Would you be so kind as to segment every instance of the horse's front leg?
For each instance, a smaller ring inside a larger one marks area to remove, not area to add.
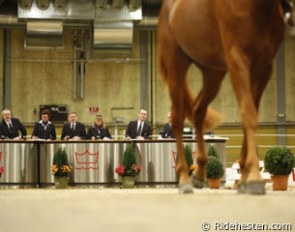
[[[267,82],[268,77],[262,80],[258,79],[263,77],[263,75],[253,75],[254,71],[254,67],[250,67],[248,63],[246,54],[239,47],[233,47],[228,58],[228,64],[232,83],[240,108],[241,119],[244,132],[244,138],[241,165],[242,178],[237,190],[241,193],[260,194],[265,194],[264,184],[260,176],[256,146],[256,132],[258,124],[258,105],[260,97]]]
[[[176,170],[179,177],[179,192],[182,193],[193,193],[193,189],[192,185],[191,180],[188,173],[188,166],[185,159],[184,152],[184,147],[182,141],[182,134],[179,138],[176,134],[177,146],[177,165]]]

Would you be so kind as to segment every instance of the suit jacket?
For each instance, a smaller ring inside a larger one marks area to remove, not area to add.
[[[92,127],[88,129],[87,134],[87,139],[91,139],[94,135],[95,139],[102,139],[106,137],[110,139],[112,138],[108,128],[107,127],[103,127],[105,128],[94,126],[96,127]]]
[[[86,132],[84,124],[80,123],[81,122],[76,122],[74,130],[72,129],[71,128],[71,123],[69,122],[65,124],[64,125],[62,131],[61,140],[64,140],[67,135],[70,139],[76,136],[78,136],[82,139],[85,139],[86,137]]]
[[[125,136],[128,137],[128,136],[134,139],[137,137],[137,126],[138,120],[129,122]],[[149,123],[145,121],[142,129],[141,136],[147,139],[149,138],[152,132],[152,129]]]
[[[4,120],[4,118],[2,121],[0,125],[0,135],[3,139],[4,138],[12,139],[19,136],[19,132],[21,132],[22,139],[23,138],[25,138],[27,134],[26,128],[23,125],[18,118],[11,118],[11,120],[12,126],[11,131],[8,126]]]
[[[175,138],[175,137],[172,126],[171,127],[169,123],[168,123],[166,124],[165,124],[162,134],[162,138]]]
[[[48,139],[55,140],[56,138],[56,134],[55,127],[49,120],[48,123],[45,125],[43,124],[41,120],[39,122],[35,123],[32,135],[31,137],[33,137],[34,136],[39,138],[40,139]]]

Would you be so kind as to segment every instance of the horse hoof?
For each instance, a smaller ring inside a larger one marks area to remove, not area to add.
[[[239,184],[237,189],[238,193],[239,194],[243,194],[247,193],[246,190],[246,184],[244,183],[240,183],[242,184]]]
[[[185,184],[179,187],[179,193],[182,194],[186,194],[193,193],[193,189],[192,185],[188,184]]]
[[[193,185],[195,188],[199,188],[200,189],[204,187],[204,180],[200,179],[199,180],[196,176],[192,176],[191,180],[192,180]]]
[[[249,182],[240,184],[238,188],[238,193],[244,193],[256,195],[264,195],[266,193],[265,190],[264,184],[263,182],[255,181],[251,181]]]

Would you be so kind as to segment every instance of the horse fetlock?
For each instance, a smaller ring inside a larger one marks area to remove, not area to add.
[[[259,169],[255,170],[254,170],[250,172],[249,173],[247,177],[247,182],[256,181],[262,182],[262,179],[260,174]]]
[[[187,165],[177,165],[176,168],[176,173],[181,176],[184,172],[185,174],[188,172],[188,168]]]
[[[205,169],[205,167],[208,161],[208,157],[206,156],[202,156],[202,157],[201,159],[200,155],[198,155],[197,160],[198,168],[200,168],[200,170]]]

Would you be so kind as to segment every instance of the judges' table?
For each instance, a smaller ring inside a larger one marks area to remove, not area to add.
[[[121,164],[124,152],[127,146],[131,141],[121,140],[109,140],[107,141],[26,141],[22,142],[8,141],[1,141],[0,148],[0,165],[4,166],[6,170],[0,180],[0,184],[5,185],[13,184],[18,185],[28,185],[41,187],[54,184],[54,178],[51,172],[51,168],[54,154],[59,148],[63,148],[67,152],[70,163],[73,167],[73,172],[70,179],[70,184],[76,185],[85,184],[114,184],[120,182],[120,178],[114,171],[117,166]],[[136,179],[137,183],[148,184],[162,184],[177,183],[177,178],[175,170],[176,162],[176,147],[175,140],[145,140],[143,141],[132,141],[136,145],[136,154],[137,164],[143,167],[142,171]],[[212,137],[206,139],[206,145],[213,144],[218,152],[223,163],[226,164],[225,147],[226,138],[216,138]],[[195,157],[196,153],[196,142],[193,140],[184,140],[184,144],[189,145],[192,149],[192,156]]]
[[[5,171],[0,179],[0,184],[11,185],[23,185],[38,186],[38,177],[37,179],[38,173],[37,146],[30,142],[16,141],[6,141],[0,141],[0,166],[4,167]]]

